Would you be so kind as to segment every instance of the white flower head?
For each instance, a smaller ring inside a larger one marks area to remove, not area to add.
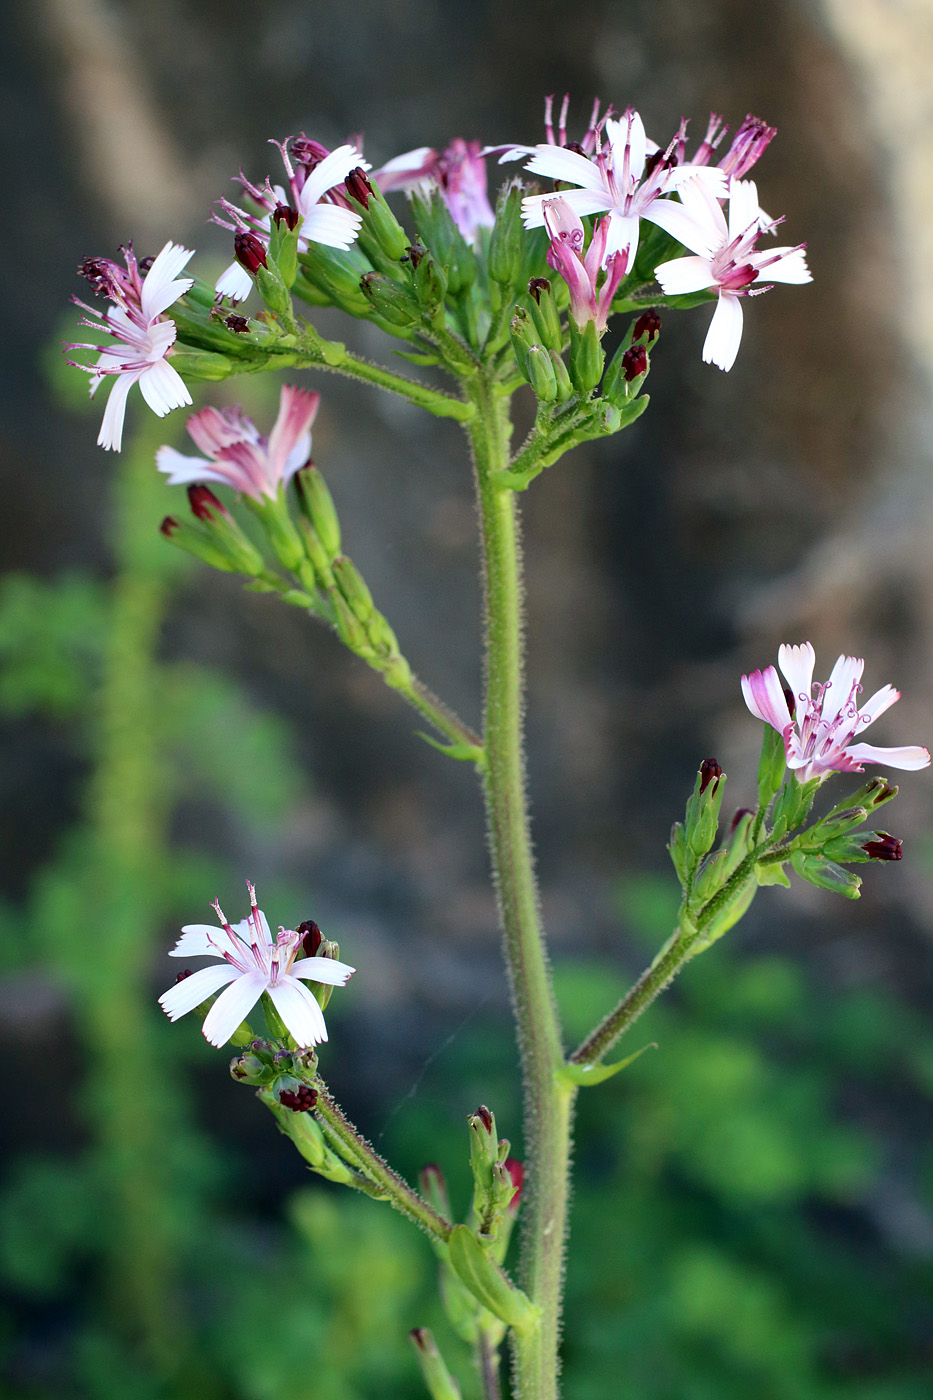
[[[679,187],[681,217],[667,230],[693,251],[693,255],[664,261],[655,270],[655,275],[666,295],[678,295],[709,289],[718,292],[718,299],[703,349],[703,359],[729,371],[736,360],[743,329],[742,299],[771,289],[771,282],[803,284],[812,280],[804,255],[804,245],[776,247],[762,252],[755,247],[762,231],[772,231],[775,222],[761,212],[755,182],[732,179],[729,183],[728,219],[705,183],[694,176]],[[762,284],[758,279],[766,269],[769,282]]]
[[[99,357],[93,365],[77,365],[91,375],[90,391],[92,398],[105,377],[116,376],[106,407],[97,443],[107,450],[120,451],[127,396],[132,385],[137,383],[148,406],[160,417],[192,401],[184,381],[167,359],[178,333],[174,322],[163,313],[193,285],[193,279],[178,276],[194,253],[168,241],[142,276],[131,245],[124,249],[125,269],[108,259],[87,259],[80,269],[96,292],[104,292],[114,304],[104,314],[73,297],[74,302],[95,319],[82,318],[80,323],[97,331],[105,330],[116,344],[70,344],[67,349],[97,350]]]
[[[281,927],[274,939],[264,913],[257,907],[254,885],[247,881],[251,907],[249,916],[231,927],[216,899],[213,904],[221,927],[199,924],[184,926],[170,957],[213,957],[221,961],[182,978],[158,999],[172,1022],[221,991],[205,1017],[202,1029],[206,1039],[217,1048],[227,1042],[264,993],[268,994],[278,1014],[298,1047],[307,1047],[328,1040],[322,1009],[305,983],[309,981],[342,987],[356,969],[333,958],[301,955],[305,950],[301,933]]]
[[[801,783],[815,777],[824,778],[831,772],[861,772],[866,761],[905,770],[918,770],[930,764],[930,751],[921,746],[881,747],[851,741],[901,697],[890,684],[881,688],[859,709],[857,702],[864,660],[840,654],[826,683],[813,685],[815,654],[811,643],[807,643],[780,646],[778,663],[788,684],[790,704],[774,665],[742,677],[741,685],[746,704],[753,715],[769,724],[783,736],[787,764]]]

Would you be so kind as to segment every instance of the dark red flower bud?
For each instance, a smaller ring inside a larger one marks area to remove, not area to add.
[[[305,957],[311,957],[316,955],[323,940],[323,936],[319,927],[313,920],[307,920],[299,924],[297,931],[301,936],[301,944]]]
[[[297,227],[301,217],[297,210],[288,205],[282,204],[278,204],[273,212],[273,219],[279,224],[285,222],[289,230],[293,230]]]
[[[712,781],[717,785],[719,780],[722,776],[722,768],[714,758],[708,758],[703,761],[700,767],[700,793],[704,792]],[[715,785],[712,791],[716,791]]]
[[[314,1108],[318,1095],[316,1090],[306,1085],[299,1085],[296,1090],[281,1090],[278,1094],[278,1099],[281,1105],[295,1112],[307,1112]]]
[[[894,861],[902,859],[903,853],[902,840],[880,831],[876,833],[878,839],[869,841],[863,844],[862,848],[871,860]]]
[[[731,820],[729,828],[729,835],[733,834],[744,817],[754,814],[753,810],[745,807],[740,807],[735,812]]]
[[[180,523],[176,517],[168,516],[163,519],[159,528],[161,533],[169,539],[175,531],[180,528]]]
[[[653,173],[657,170],[664,158],[664,153],[663,148],[660,148],[649,156],[646,161],[642,177],[643,180],[648,180]]]
[[[237,334],[245,333],[249,331],[249,322],[248,318],[234,313],[229,315],[224,318],[224,325],[231,331]]]
[[[504,1165],[512,1180],[515,1192],[510,1201],[508,1209],[512,1214],[516,1213],[520,1205],[523,1189],[525,1172],[524,1163],[519,1159],[508,1157],[505,1161]]]
[[[646,336],[650,343],[659,333],[661,326],[661,316],[655,308],[650,308],[638,317],[633,328],[633,341],[637,341]]]
[[[175,982],[178,984],[193,975],[192,970],[188,969],[184,969],[176,975]]]
[[[255,234],[241,229],[235,234],[234,247],[236,259],[251,275],[255,275],[260,267],[267,267],[267,259],[265,250],[261,241]]]
[[[369,201],[374,192],[371,184],[361,167],[355,167],[346,177],[345,184],[348,194],[367,210],[369,206]]]
[[[622,365],[625,379],[628,383],[648,370],[648,357],[646,348],[641,345],[634,345],[625,351],[622,357]]]
[[[493,1122],[490,1110],[485,1105],[480,1105],[472,1116],[475,1119],[479,1119],[483,1127],[487,1134],[492,1132],[492,1128]]]
[[[229,513],[210,488],[203,484],[193,484],[188,486],[187,493],[192,512],[198,520],[207,523],[213,523],[216,516],[231,518]]]
[[[789,687],[783,686],[783,692],[791,719],[795,718],[796,708],[796,698]]]
[[[549,280],[545,278],[535,277],[529,280],[527,291],[539,306],[542,294],[549,294],[551,291],[551,284]]]
[[[583,156],[588,159],[590,158],[585,149],[579,142],[572,141],[565,143],[563,148]]]

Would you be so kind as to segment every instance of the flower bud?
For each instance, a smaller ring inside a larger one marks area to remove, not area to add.
[[[251,276],[255,276],[259,269],[268,267],[266,252],[263,243],[255,234],[246,230],[240,230],[235,234],[234,243],[234,250],[236,259]]]
[[[520,1206],[524,1188],[525,1169],[524,1164],[519,1158],[507,1157],[503,1164],[509,1175],[513,1190],[513,1194],[509,1202],[509,1211],[513,1216],[517,1214]]]
[[[317,1101],[318,1095],[316,1090],[305,1084],[298,1083],[295,1088],[283,1088],[278,1090],[276,1095],[280,1104],[296,1113],[304,1113],[313,1109]]]
[[[298,259],[302,277],[327,298],[327,302],[356,317],[369,317],[372,307],[359,286],[363,275],[373,270],[370,262],[356,246],[344,250],[313,243]]]
[[[445,1178],[439,1166],[432,1163],[425,1166],[419,1174],[419,1184],[421,1193],[425,1199],[439,1215],[448,1220],[452,1218],[450,1205]]]
[[[635,322],[632,333],[632,342],[645,338],[650,343],[658,336],[661,326],[661,318],[656,308],[650,308],[639,316]]]
[[[863,863],[871,860],[894,861],[902,859],[903,855],[902,841],[883,831],[871,831],[867,832],[852,832],[827,842],[822,848],[822,853],[833,861],[849,863]]]
[[[637,398],[650,364],[648,353],[643,345],[632,346],[628,334],[613,356],[605,372],[602,385],[602,395],[611,403],[620,407]]]
[[[569,323],[570,340],[569,371],[571,381],[575,390],[582,395],[587,396],[597,387],[601,378],[605,361],[605,353],[602,349],[594,320],[587,321],[581,331],[572,316]]]
[[[799,782],[795,775],[789,775],[775,803],[772,815],[773,821],[772,833],[776,839],[799,828],[806,819],[812,806],[820,782],[820,778],[813,778],[804,783]]]
[[[414,265],[413,287],[419,305],[431,318],[442,316],[447,289],[447,280],[443,269],[439,267],[431,253],[426,251]]]
[[[303,954],[306,958],[316,956],[323,941],[323,936],[319,927],[314,920],[306,920],[298,925],[297,931],[301,936],[301,945]]]
[[[849,898],[859,898],[861,880],[831,860],[820,854],[792,851],[790,858],[792,867],[800,877],[813,885],[842,895]]]
[[[260,520],[270,545],[276,556],[289,572],[298,573],[307,559],[302,540],[289,514],[284,495],[284,491],[281,486],[274,497],[264,496],[260,498],[243,496],[244,504]]]
[[[879,831],[870,834],[871,838],[863,844],[862,848],[870,860],[894,861],[902,859],[903,853],[902,841],[884,832]]]
[[[275,1071],[267,1064],[249,1051],[231,1060],[230,1073],[235,1080],[251,1085],[265,1085],[271,1083],[275,1075]]]
[[[521,270],[524,233],[521,216],[522,189],[519,183],[513,182],[500,190],[497,202],[495,223],[491,232],[487,261],[490,278],[504,288],[511,288],[517,285]]]
[[[574,392],[568,371],[559,351],[551,349],[548,353],[553,366],[557,388],[557,396],[559,401],[564,402],[572,397]]]
[[[160,531],[173,545],[198,558],[221,571],[230,572],[238,572],[237,567],[227,555],[221,552],[204,532],[196,529],[172,516],[166,516],[160,526]]]
[[[374,613],[373,599],[370,591],[358,569],[346,555],[338,555],[332,562],[332,572],[339,590],[360,622],[367,623]]]
[[[280,205],[275,208],[270,226],[269,257],[273,263],[285,288],[290,289],[295,282],[298,270],[298,248],[300,216],[297,211],[286,205]]]
[[[339,521],[333,500],[322,474],[312,463],[295,473],[294,479],[302,512],[314,527],[314,531],[329,559],[333,559],[340,552],[341,534]]]
[[[426,1388],[432,1400],[461,1400],[461,1391],[458,1384],[451,1375],[438,1349],[430,1330],[426,1328],[415,1328],[408,1335],[420,1364]]]
[[[528,351],[537,344],[534,331],[529,314],[525,308],[518,306],[515,310],[510,322],[510,334],[517,365],[521,373],[526,380],[530,379],[527,363]]]
[[[457,297],[469,288],[475,279],[477,270],[475,254],[464,238],[439,192],[434,188],[428,195],[416,191],[411,195],[410,208],[420,238],[430,251],[439,266],[443,268],[446,276],[446,291],[452,297]]]
[[[482,1104],[467,1120],[470,1133],[470,1160],[477,1189],[488,1190],[491,1183],[493,1166],[498,1160],[498,1144],[494,1114]]]
[[[672,827],[668,847],[670,855],[679,879],[682,885],[686,884],[687,874],[687,856],[685,832],[683,823],[676,821]]]
[[[776,794],[780,791],[786,775],[786,753],[782,735],[770,725],[765,724],[758,769],[758,799],[760,808],[766,808]]]
[[[640,345],[633,345],[623,352],[621,363],[621,369],[625,380],[628,384],[647,373],[649,361],[646,349]]]
[[[548,349],[560,352],[563,342],[563,337],[560,317],[551,283],[546,277],[536,277],[529,280],[528,287],[531,315],[537,334],[538,340]]]
[[[348,648],[365,660],[372,660],[374,651],[370,645],[366,630],[336,586],[330,592],[329,597],[334,610],[336,630],[341,639]]]
[[[380,252],[393,263],[398,262],[403,258],[408,244],[408,236],[391,209],[378,185],[369,181],[361,168],[357,167],[348,175],[345,184],[351,203],[362,213],[364,222],[360,235],[370,234]]]
[[[713,759],[705,759],[698,771],[693,794],[687,805],[684,824],[686,842],[696,856],[703,856],[709,851],[715,839],[724,789],[725,779],[720,765]]]
[[[229,377],[234,371],[235,365],[228,356],[213,351],[192,349],[187,346],[176,342],[169,352],[170,365],[186,380],[196,382],[219,382]]]
[[[550,354],[543,346],[536,344],[528,348],[525,360],[525,374],[538,400],[547,403],[556,401],[558,397],[558,382],[554,363]]]
[[[417,300],[408,289],[393,279],[375,271],[365,273],[360,280],[360,289],[376,314],[391,325],[405,328],[418,324],[421,319],[421,308]]]

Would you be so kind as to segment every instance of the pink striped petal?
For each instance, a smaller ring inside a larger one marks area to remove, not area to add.
[[[748,675],[743,675],[741,681],[742,690],[747,706],[753,715],[769,724],[781,734],[792,723],[783,689],[775,667],[770,665],[763,671],[757,670]]]

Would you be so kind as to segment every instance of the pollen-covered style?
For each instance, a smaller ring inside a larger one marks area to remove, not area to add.
[[[208,407],[192,415],[187,422],[188,433],[206,457],[187,456],[168,446],[161,446],[156,455],[157,468],[167,475],[171,485],[210,481],[226,485],[254,499],[275,498],[280,486],[309,461],[311,446],[310,428],[318,410],[320,394],[283,384],[278,416],[268,438],[261,435],[253,422],[236,406],[220,409]]]
[[[191,1011],[224,987],[205,1017],[202,1029],[207,1041],[218,1047],[227,1042],[264,993],[268,994],[280,1017],[298,1047],[306,1047],[328,1040],[321,1006],[305,984],[306,980],[341,987],[356,969],[333,958],[299,956],[304,950],[302,933],[280,927],[274,940],[264,913],[257,906],[254,886],[247,881],[251,907],[249,916],[231,927],[216,899],[213,903],[221,928],[200,924],[186,925],[170,957],[215,957],[222,961],[181,979],[158,999],[171,1021]]]
[[[900,693],[889,684],[874,693],[859,710],[857,702],[864,660],[840,654],[827,682],[813,686],[815,654],[811,643],[796,645],[783,644],[779,650],[779,665],[787,681],[792,701],[792,709],[774,665],[741,677],[743,695],[750,712],[782,734],[788,766],[802,782],[834,772],[861,772],[866,761],[905,770],[921,769],[931,763],[930,751],[921,746],[881,747],[851,741],[900,698]]]
[[[168,241],[143,276],[131,245],[123,249],[126,265],[125,269],[109,259],[87,259],[79,269],[96,293],[107,295],[115,305],[102,313],[73,297],[74,302],[96,319],[82,318],[80,324],[105,331],[117,341],[115,345],[71,344],[65,348],[98,350],[100,356],[94,365],[77,365],[91,374],[90,392],[92,397],[106,376],[117,376],[110,392],[98,438],[100,447],[120,451],[128,390],[137,382],[148,406],[160,417],[192,401],[184,381],[166,358],[176,339],[177,327],[162,314],[192,286],[193,278],[178,278],[194,252]]]

